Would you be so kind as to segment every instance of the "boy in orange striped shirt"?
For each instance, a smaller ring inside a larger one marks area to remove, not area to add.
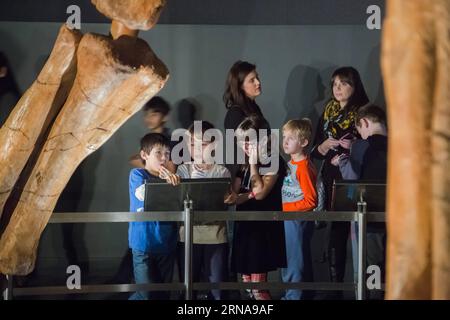
[[[303,119],[299,120],[291,120],[284,125],[283,130],[283,148],[285,153],[290,155],[291,159],[288,163],[289,170],[287,175],[284,180],[282,190],[283,211],[286,212],[312,211],[317,205],[316,179],[317,175],[317,171],[307,155],[306,149],[310,143],[312,136],[312,125],[310,119]],[[308,282],[313,281],[311,252],[310,244],[314,227],[314,222],[310,221],[292,220],[293,221],[285,221],[285,231],[287,262],[287,268],[282,269],[282,278],[284,282]],[[281,299],[288,300],[309,299],[313,297],[297,289],[291,289],[286,291],[285,296]]]

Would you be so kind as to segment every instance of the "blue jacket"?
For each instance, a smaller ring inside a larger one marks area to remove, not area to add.
[[[132,249],[147,253],[158,254],[166,254],[175,250],[177,241],[177,224],[172,222],[163,222],[154,221],[150,222],[129,222],[129,247]],[[130,212],[144,212],[145,182],[157,177],[152,175],[144,169],[133,169],[130,173],[129,180]]]

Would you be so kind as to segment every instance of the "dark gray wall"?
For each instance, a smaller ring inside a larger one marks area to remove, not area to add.
[[[279,26],[249,25],[158,25],[152,30],[141,34],[170,69],[171,79],[161,93],[175,107],[169,126],[173,128],[178,126],[176,105],[182,98],[189,98],[198,105],[200,112],[198,117],[213,122],[217,127],[222,128],[225,111],[222,101],[225,78],[229,68],[237,59],[245,59],[257,64],[263,87],[263,93],[258,102],[273,128],[279,128],[287,119],[307,116],[316,121],[329,94],[329,80],[332,72],[337,66],[352,65],[359,70],[371,100],[381,104],[384,100],[380,72],[380,31],[371,31],[363,23],[354,25],[305,25]],[[141,114],[137,114],[118,131],[100,150],[87,159],[76,173],[57,209],[71,211],[128,211],[128,157],[138,149],[138,140],[146,131],[142,124]],[[10,60],[19,85],[23,91],[32,83],[50,51],[59,27],[60,23],[0,22],[0,49],[6,53]],[[68,232],[74,232],[77,239],[75,246],[81,258],[98,259],[116,263],[127,247],[127,225],[109,225],[100,226],[78,226]],[[42,241],[41,264],[65,256],[64,243],[61,239],[62,228],[56,226],[49,229]],[[83,23],[83,32],[108,33],[109,25]]]
[[[159,24],[202,24],[225,25],[332,25],[338,24],[343,25],[365,24],[365,13],[368,6],[377,4],[384,12],[385,0],[252,0],[168,0],[160,18]],[[82,18],[85,23],[105,23],[109,20],[100,14],[91,3],[91,0],[1,0],[0,5],[0,21],[47,22],[65,22],[67,18],[66,8],[74,4],[80,7],[82,14]]]

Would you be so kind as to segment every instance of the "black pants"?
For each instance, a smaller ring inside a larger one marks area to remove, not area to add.
[[[209,282],[213,283],[218,282],[226,282],[228,277],[228,243],[221,244],[193,244],[192,261],[192,270],[193,282]],[[184,243],[179,243],[178,252],[181,270],[180,279],[184,282]],[[214,300],[220,300],[224,299],[222,291],[214,288],[211,293]]]
[[[331,282],[343,282],[345,274],[345,270],[347,254],[347,242],[349,234],[350,228],[350,222],[332,222],[331,226],[329,242],[328,251],[329,269]]]
[[[369,224],[367,236],[367,266],[375,265],[379,267],[381,272],[381,283],[385,283],[385,274],[386,266],[385,268],[386,258],[386,230],[381,228],[375,229],[371,229]],[[375,300],[384,300],[384,292],[379,290],[369,290],[368,293],[368,298]]]

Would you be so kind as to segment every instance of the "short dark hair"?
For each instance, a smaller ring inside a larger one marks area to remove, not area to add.
[[[165,147],[170,148],[170,142],[168,138],[162,134],[158,133],[152,133],[148,134],[142,138],[140,143],[141,147],[141,151],[143,151],[148,154],[150,154],[150,153],[155,146],[161,146]]]
[[[215,128],[213,127],[215,126],[211,123],[207,121],[203,120],[198,120],[200,121],[195,121],[188,129],[188,131],[191,135],[194,134],[195,126],[195,122],[200,122],[201,124],[202,132],[202,136],[207,130]]]
[[[164,115],[165,116],[169,114],[171,109],[169,104],[166,100],[159,96],[156,96],[151,99],[144,105],[143,110],[143,111],[147,112],[147,111],[160,113]]]
[[[371,104],[371,105],[364,106],[360,108],[357,112],[355,119],[355,122],[357,126],[359,126],[360,120],[364,118],[366,118],[370,120],[375,123],[379,123],[385,126],[387,125],[386,116],[386,115],[385,111],[381,108],[375,105]]]
[[[187,131],[191,137],[193,137],[196,139],[204,141],[203,139],[205,138],[204,136],[205,132],[209,130],[209,129],[213,129],[215,128],[213,124],[207,121],[203,120],[198,120],[200,121],[195,121],[188,129]],[[196,136],[200,133],[198,132],[194,132],[195,130],[195,123],[198,122],[196,123],[200,122],[201,124],[201,136]],[[212,136],[210,142],[214,142],[216,137]]]

